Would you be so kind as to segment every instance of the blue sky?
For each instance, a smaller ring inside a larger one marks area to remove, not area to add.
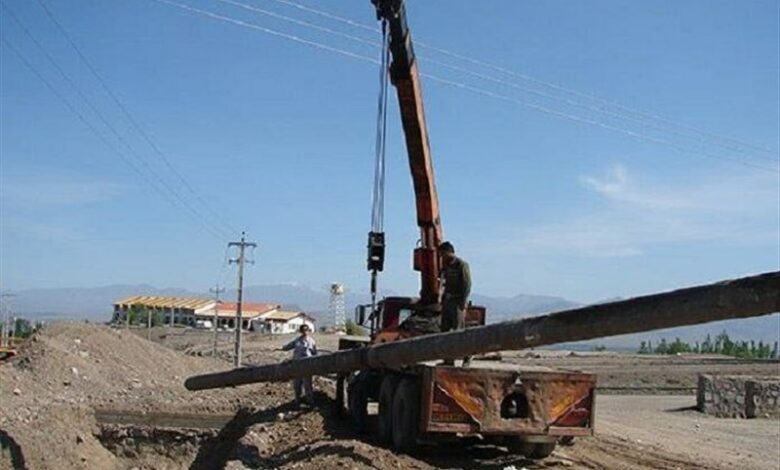
[[[548,294],[586,301],[639,294],[770,270],[780,266],[780,183],[778,179],[780,55],[777,1],[519,2],[409,1],[408,11],[415,40],[513,71],[515,76],[418,46],[422,72],[460,85],[424,78],[425,101],[445,233],[472,266],[476,291],[487,295]],[[369,225],[378,68],[374,64],[157,1],[42,0],[157,147],[194,191],[190,191],[131,125],[36,1],[3,0],[0,87],[0,211],[0,281],[3,289],[145,283],[204,291],[218,279],[232,281],[233,270],[223,267],[226,242],[237,237],[232,228],[245,229],[259,246],[246,280],[251,284],[299,282],[316,288],[339,279],[356,291],[368,288],[364,248]],[[409,264],[417,236],[410,180],[396,102],[390,94],[386,228],[389,246],[383,285],[399,292],[416,293],[418,280]],[[373,47],[216,0],[175,0],[181,4],[372,58],[379,54]],[[273,0],[232,0],[376,42],[377,34]],[[140,177],[63,104],[19,58],[15,49],[121,153],[126,141],[145,176]],[[331,2],[293,1],[373,27],[375,18],[369,0]],[[10,16],[11,10],[123,139],[119,142]],[[200,222],[194,221],[182,204],[193,207]]]

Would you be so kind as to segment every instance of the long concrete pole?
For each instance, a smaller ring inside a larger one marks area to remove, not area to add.
[[[284,381],[299,377],[383,367],[396,368],[428,360],[463,357],[467,355],[504,350],[512,350],[697,324],[729,319],[755,317],[780,311],[780,271],[613,302],[572,309],[537,317],[510,321],[452,332],[427,335],[400,341],[264,366],[243,368],[191,377],[184,382],[189,391],[272,381]]]

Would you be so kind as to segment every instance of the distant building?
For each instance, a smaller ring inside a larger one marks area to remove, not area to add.
[[[217,308],[217,328],[234,329],[236,321],[237,307],[237,303],[228,303],[220,302],[217,304],[212,305],[208,311],[202,311],[196,315],[197,320],[207,320],[213,323],[214,317],[214,309]],[[261,303],[242,303],[242,330],[256,331],[254,323],[264,315],[278,311],[281,307],[281,305]]]
[[[281,334],[297,332],[301,325],[305,324],[309,326],[310,330],[314,331],[314,325],[315,319],[302,312],[279,310],[263,315],[255,321],[255,331],[259,331],[274,334]]]
[[[112,321],[120,323],[126,321],[128,314],[133,307],[163,314],[165,325],[176,325],[195,326],[196,316],[205,311],[212,311],[216,302],[212,299],[180,297],[154,296],[131,296],[115,301]]]
[[[180,325],[192,327],[199,325],[213,325],[215,314],[217,318],[216,328],[235,329],[236,323],[237,303],[217,302],[213,299],[178,297],[154,296],[130,296],[114,302],[113,323],[125,323],[131,309],[136,308],[144,311],[160,312],[163,316],[165,325]],[[302,312],[281,310],[283,306],[276,304],[244,302],[242,306],[242,330],[279,334],[297,332],[302,324],[307,324],[313,331],[315,319]]]

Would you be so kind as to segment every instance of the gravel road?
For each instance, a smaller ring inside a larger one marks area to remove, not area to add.
[[[756,419],[752,420],[716,418],[694,411],[695,396],[630,396],[612,395],[598,397],[596,425],[598,435],[596,441],[623,443],[626,449],[621,457],[629,459],[635,456],[640,463],[646,458],[642,455],[666,454],[672,463],[676,461],[705,468],[742,469],[780,469],[780,423],[776,420]],[[592,445],[586,444],[575,450],[574,455],[584,454]],[[591,463],[594,455],[584,455]],[[602,460],[599,466],[603,466],[607,463]]]

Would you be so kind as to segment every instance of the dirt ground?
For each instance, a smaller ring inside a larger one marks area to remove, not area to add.
[[[50,324],[23,347],[19,356],[0,365],[0,468],[61,469],[216,469],[310,469],[333,468],[381,470],[403,468],[432,469],[646,468],[690,469],[697,468],[780,468],[780,421],[711,419],[691,409],[696,400],[692,394],[672,395],[693,386],[697,372],[716,372],[780,375],[779,363],[742,362],[718,357],[672,357],[554,352],[504,353],[504,359],[597,372],[602,388],[596,403],[596,437],[577,439],[573,446],[560,446],[549,458],[537,463],[508,453],[503,448],[474,442],[455,445],[424,446],[412,455],[398,455],[376,443],[370,436],[353,434],[346,422],[336,417],[332,407],[333,381],[317,377],[318,401],[315,409],[298,410],[290,406],[292,395],[289,384],[264,384],[201,392],[186,392],[181,383],[189,375],[230,368],[231,334],[222,332],[217,358],[212,358],[213,332],[163,328],[151,330],[151,343],[145,330],[127,331],[76,323]],[[245,362],[255,364],[274,362],[287,358],[287,353],[274,350],[291,338],[246,335]],[[336,349],[337,336],[316,335],[321,350]],[[605,395],[606,393],[668,393],[664,395]],[[108,425],[106,410],[116,415],[118,422]],[[204,414],[221,424],[204,426]]]

